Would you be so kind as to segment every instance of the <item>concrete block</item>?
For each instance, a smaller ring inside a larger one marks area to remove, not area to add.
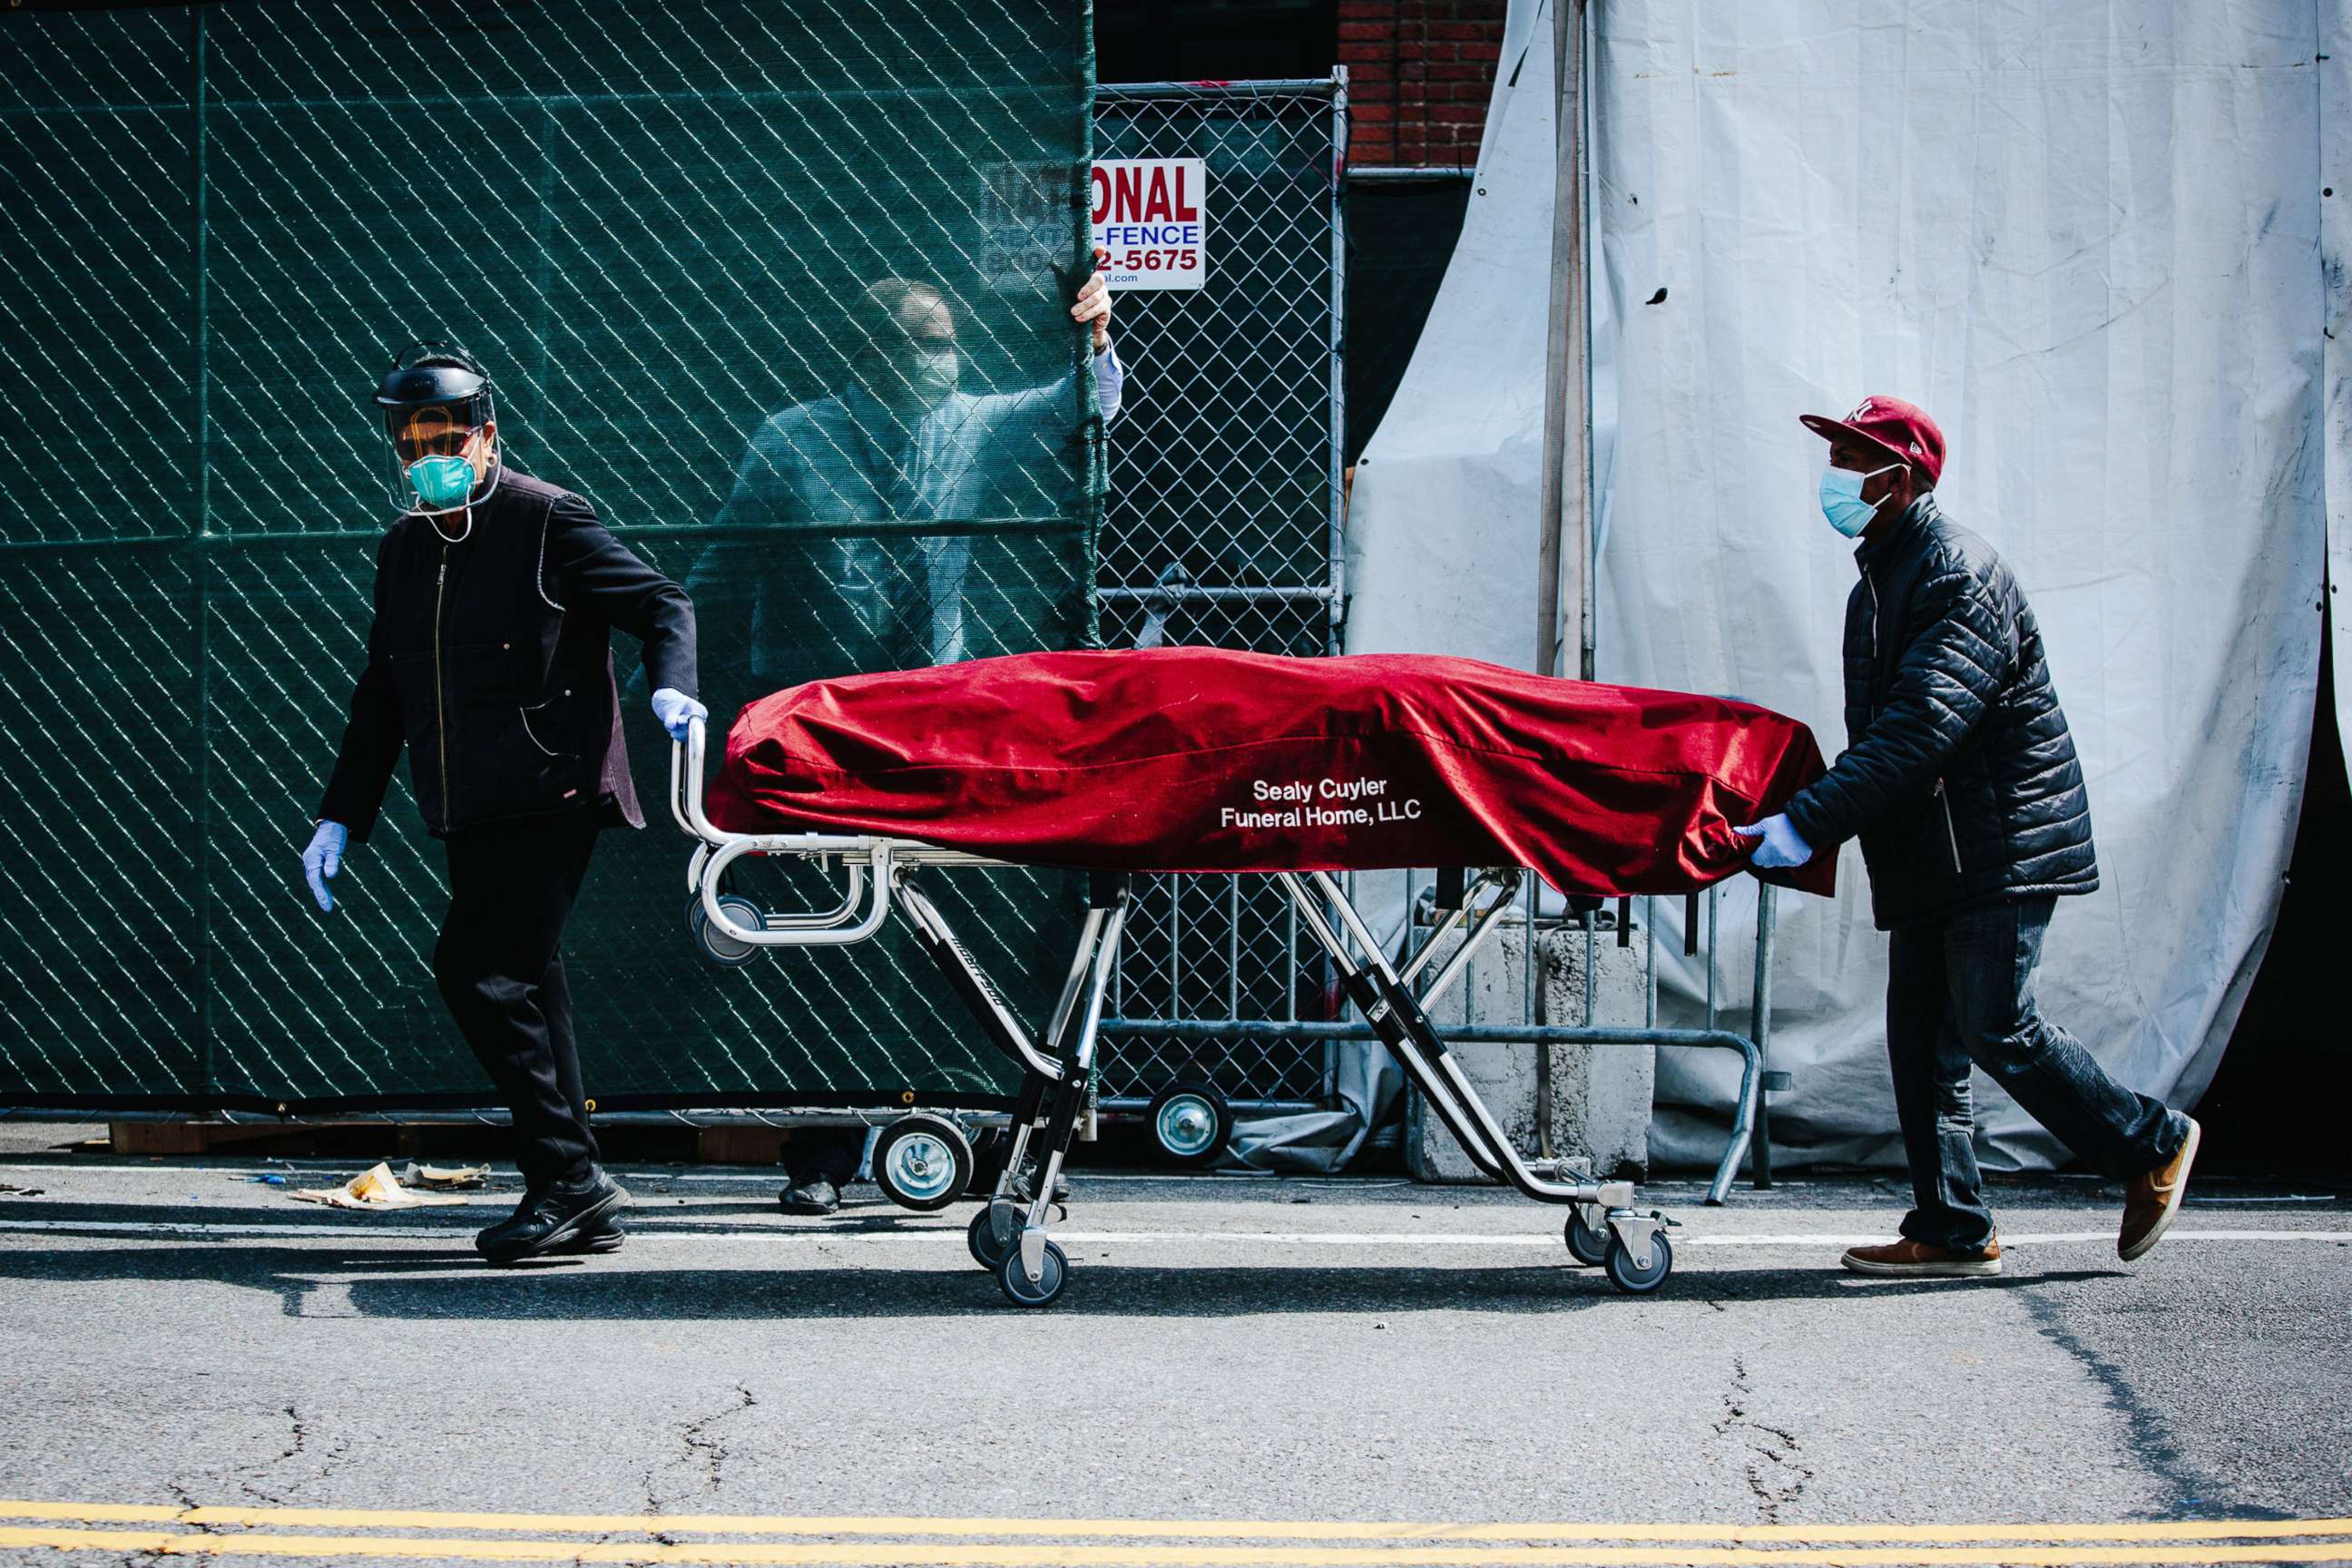
[[[1555,1154],[1589,1167],[1601,1176],[1639,1179],[1647,1173],[1647,1139],[1654,1087],[1654,1048],[1632,1045],[1514,1045],[1465,1043],[1452,1046],[1454,1058],[1519,1151],[1531,1159],[1540,1148],[1537,1127],[1540,1071],[1549,1071],[1551,1148]],[[1527,927],[1515,917],[1506,921],[1431,1013],[1441,1032],[1470,1023],[1527,1023]],[[1580,927],[1538,925],[1536,1023],[1584,1024],[1588,936]],[[1640,1026],[1643,1012],[1644,953],[1640,931],[1630,948],[1618,947],[1613,931],[1601,930],[1591,936],[1594,1024]],[[1438,1183],[1486,1182],[1415,1089],[1408,1092],[1404,1144],[1408,1171],[1418,1180]],[[1435,967],[1460,944],[1455,937],[1444,940]]]

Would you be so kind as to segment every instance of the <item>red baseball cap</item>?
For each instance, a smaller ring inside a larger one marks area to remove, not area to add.
[[[1939,481],[1946,450],[1944,437],[1937,425],[1922,410],[1908,402],[1888,396],[1868,395],[1843,420],[1814,415],[1801,415],[1801,423],[1827,440],[1847,436],[1875,446],[1897,458],[1910,462],[1925,473],[1931,487]]]

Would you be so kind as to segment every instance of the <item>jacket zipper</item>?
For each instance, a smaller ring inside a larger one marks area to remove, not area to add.
[[[445,542],[436,582],[436,608],[434,629],[434,668],[436,686],[436,738],[438,743],[441,802],[445,831],[451,819],[448,777],[445,702],[441,651],[442,612],[447,565],[447,546]]]
[[[1868,705],[1867,721],[1874,723],[1876,713],[1874,697],[1880,607],[1874,579],[1865,564],[1862,573],[1865,587],[1869,595],[1871,608],[1871,643],[1869,668],[1871,672],[1866,689],[1872,699]]]
[[[1962,869],[1950,804],[1944,779],[1939,776],[1936,782],[1935,794],[1942,812],[1953,870],[1956,875],[1961,874]]]
[[[1952,868],[1956,876],[1963,873],[1957,840],[1956,828],[1945,780],[1939,776],[1935,783],[1934,795],[1942,815]],[[1865,565],[1861,573],[1870,597],[1872,647],[1871,651],[1872,686],[1874,690],[1880,607],[1874,582]],[[1875,701],[1871,704],[1869,721],[1875,721]]]

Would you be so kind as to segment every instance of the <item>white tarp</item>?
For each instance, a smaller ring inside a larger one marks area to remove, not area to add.
[[[1812,722],[1832,755],[1842,746],[1838,631],[1854,566],[1813,502],[1823,447],[1795,419],[1887,392],[1928,408],[1947,431],[1946,509],[2005,552],[2033,602],[2088,778],[2104,887],[2060,906],[2042,973],[2042,1005],[2128,1083],[2185,1104],[2209,1081],[2273,922],[2298,806],[2316,683],[2325,529],[2321,228],[2322,197],[2321,74],[2336,101],[2347,61],[2320,59],[2341,6],[2223,0],[2089,6],[2052,0],[1953,5],[1941,0],[1600,0],[1594,29],[1597,462],[1601,531],[1598,673],[1602,679],[1745,695]],[[1552,136],[1528,78],[1549,73],[1549,15],[1518,5],[1513,29],[1533,42],[1487,142],[1460,254],[1354,487],[1350,647],[1428,649],[1530,663]],[[1773,1101],[1775,1142],[1786,1152],[1843,1160],[1899,1160],[1883,1050],[1884,939],[1872,929],[1858,851],[1847,846],[1836,902],[1783,897],[1773,1058],[1797,1083]],[[1720,1132],[1669,1106],[1724,1106],[1729,1079],[1713,1058],[1665,1052],[1654,1152],[1675,1162],[1709,1157]],[[1980,1078],[1980,1142],[1996,1163],[2044,1162],[2057,1147]],[[1742,878],[1726,896],[1726,931],[1745,926],[1754,886]],[[1686,998],[1697,983],[1662,942],[1662,967]],[[1747,969],[1731,963],[1720,984],[1744,997]]]

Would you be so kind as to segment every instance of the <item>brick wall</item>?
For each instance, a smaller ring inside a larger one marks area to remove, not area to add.
[[[1475,163],[1504,32],[1506,0],[1338,0],[1339,58],[1350,76],[1350,162],[1360,165],[1466,167]]]

